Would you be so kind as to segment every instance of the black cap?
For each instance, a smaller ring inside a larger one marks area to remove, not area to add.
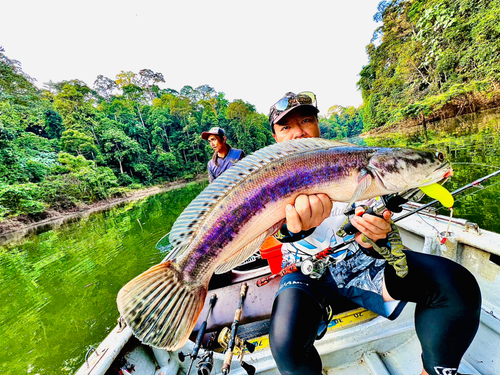
[[[225,135],[225,131],[222,128],[218,127],[212,127],[210,130],[201,134],[202,139],[207,140],[210,135],[214,135],[218,136],[222,139]]]
[[[287,92],[284,97],[277,102],[270,108],[269,121],[271,127],[273,130],[273,125],[289,113],[297,108],[302,107],[309,107],[316,111],[316,115],[319,111],[316,105],[316,97],[314,93],[310,92],[303,92],[296,94],[292,92]],[[282,109],[279,109],[281,105]]]

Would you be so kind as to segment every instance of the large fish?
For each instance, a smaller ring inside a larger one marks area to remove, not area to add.
[[[279,229],[284,219],[285,205],[292,203],[299,194],[325,193],[334,201],[352,202],[432,184],[450,175],[451,169],[441,153],[397,148],[343,147],[337,142],[313,138],[285,142],[266,147],[245,158],[225,172],[190,203],[174,224],[169,239],[173,249],[166,261],[154,266],[128,283],[120,290],[117,300],[119,311],[138,338],[145,343],[155,347],[176,350],[183,346],[195,325],[203,306],[209,281],[213,273],[223,273],[235,267],[256,252],[267,237]]]

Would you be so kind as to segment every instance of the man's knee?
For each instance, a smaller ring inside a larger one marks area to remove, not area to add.
[[[319,324],[322,318],[322,313],[321,308],[314,298],[304,291],[299,289],[291,288],[285,290],[278,295],[274,301],[273,310],[270,322],[270,332],[269,336],[271,351],[280,371],[282,374],[293,373],[304,373],[299,370],[301,369],[321,367],[321,364],[313,346],[316,337]]]

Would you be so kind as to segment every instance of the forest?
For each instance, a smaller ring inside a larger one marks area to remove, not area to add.
[[[0,46],[0,221],[15,217],[24,217],[28,220],[41,220],[55,211],[65,210],[113,197],[121,196],[132,190],[178,180],[189,180],[205,172],[212,150],[199,135],[213,126],[225,128],[230,145],[244,150],[248,154],[274,142],[268,123],[267,114],[258,113],[253,105],[241,99],[231,101],[208,84],[197,87],[185,86],[179,91],[167,88],[163,73],[144,68],[138,72],[120,71],[112,78],[99,75],[91,86],[79,80],[43,83],[43,88],[37,88],[36,79],[23,71],[21,62],[9,57],[4,49]],[[328,113],[320,117],[320,127],[323,138],[341,139],[394,124],[431,121],[500,105],[500,0],[382,0],[374,17],[380,23],[366,49],[369,59],[368,64],[360,69],[358,88],[362,92],[363,104],[359,108],[339,106],[332,102]]]
[[[371,43],[366,47],[370,62],[361,70],[358,85],[363,97],[363,117],[364,131],[400,123],[419,123],[452,117],[500,105],[500,0],[495,0],[384,0],[379,3],[374,19],[383,23],[374,33]]]
[[[274,142],[268,123],[267,115],[257,113],[253,105],[242,100],[227,101],[224,94],[207,85],[194,88],[185,85],[180,91],[158,87],[165,82],[163,74],[144,69],[136,73],[121,71],[112,79],[99,75],[91,87],[79,80],[45,83],[43,90],[34,86],[34,79],[24,72],[20,62],[9,58],[2,48],[0,54],[0,219],[22,215],[35,220],[43,219],[53,210],[68,210],[82,203],[86,204],[122,195],[131,190],[180,179],[189,180],[206,171],[206,165],[212,154],[212,149],[199,135],[214,126],[225,128],[230,145],[243,149],[247,155]],[[330,120],[322,119],[322,128],[327,137],[345,136],[352,133],[349,127],[361,119],[356,109],[337,107]]]

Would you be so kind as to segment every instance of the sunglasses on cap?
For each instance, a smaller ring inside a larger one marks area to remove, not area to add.
[[[319,112],[317,105],[316,95],[309,91],[305,91],[298,94],[296,94],[289,92],[281,99],[273,105],[270,109],[269,119],[269,123],[274,134],[274,129],[273,125],[286,115],[290,111],[294,108],[303,105],[310,106],[316,109],[316,113]]]
[[[305,91],[298,94],[289,93],[281,99],[273,106],[276,111],[281,112],[285,111],[293,107],[300,105],[316,105],[316,95],[309,91]]]

